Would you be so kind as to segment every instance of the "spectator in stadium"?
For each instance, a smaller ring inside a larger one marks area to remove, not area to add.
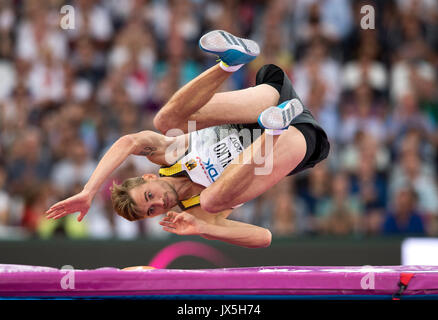
[[[360,222],[363,212],[360,201],[357,197],[350,194],[350,189],[348,176],[344,173],[340,172],[335,175],[331,183],[331,197],[322,203],[317,210],[318,229],[324,234],[339,235],[350,235],[359,232]]]
[[[412,187],[405,187],[398,190],[395,197],[393,210],[387,212],[386,218],[383,224],[382,229],[383,234],[389,235],[404,234],[412,234],[425,235],[425,229],[421,214],[418,209],[417,204],[418,196]]]

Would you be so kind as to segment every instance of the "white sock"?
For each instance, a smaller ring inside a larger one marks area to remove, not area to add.
[[[220,61],[219,65],[221,68],[222,69],[227,72],[234,72],[240,69],[244,64],[235,65],[233,66],[229,66],[225,63],[222,61]]]
[[[265,133],[271,135],[279,135],[286,129],[265,129]]]

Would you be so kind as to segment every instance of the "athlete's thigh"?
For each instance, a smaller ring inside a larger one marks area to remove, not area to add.
[[[196,121],[196,130],[208,127],[225,124],[237,124],[256,123],[260,113],[268,107],[277,105],[279,97],[278,91],[271,86],[266,84],[263,84],[241,90],[217,93],[211,98],[209,102],[192,115],[188,120]]]
[[[213,187],[217,183],[221,184],[222,179],[225,185],[225,189],[221,189],[223,199],[231,202],[230,206],[234,206],[252,199],[260,195],[277,183],[294,169],[304,159],[306,152],[306,141],[302,133],[292,125],[289,129],[282,133],[271,150],[271,154],[265,154],[261,157],[257,145],[262,137],[261,135],[254,143],[255,146],[246,148],[238,159],[234,159],[226,168],[219,179],[212,185]],[[264,163],[260,164],[256,164],[261,158],[264,158]],[[243,159],[250,159],[250,163],[244,163]]]

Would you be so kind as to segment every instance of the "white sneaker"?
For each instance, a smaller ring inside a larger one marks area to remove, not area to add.
[[[199,41],[199,45],[201,49],[207,52],[215,54],[219,57],[220,60],[228,66],[234,66],[248,63],[255,59],[260,53],[260,49],[257,43],[252,40],[240,38],[222,30],[214,30],[202,36]]]

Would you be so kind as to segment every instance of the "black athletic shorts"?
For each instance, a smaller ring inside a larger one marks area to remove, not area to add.
[[[302,114],[292,121],[291,125],[297,128],[303,135],[306,141],[306,153],[304,159],[299,163],[297,167],[288,174],[289,175],[295,174],[309,168],[313,167],[318,163],[327,158],[330,149],[330,145],[326,134],[313,117],[308,109],[303,105],[305,110]],[[282,69],[275,65],[271,64],[262,67],[258,72],[256,76],[256,85],[263,84],[268,84],[275,88],[280,93],[280,97],[278,104],[290,99],[297,98],[299,99],[292,87],[291,83]]]

